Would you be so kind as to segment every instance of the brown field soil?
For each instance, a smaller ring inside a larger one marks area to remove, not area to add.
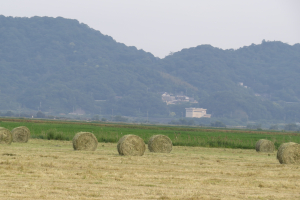
[[[116,144],[104,143],[99,143],[96,152],[73,151],[71,141],[60,141],[32,139],[27,143],[14,143],[0,146],[0,199],[8,200],[13,199],[78,199],[82,200],[99,199],[195,199],[300,199],[300,178],[300,165],[281,165],[276,158],[276,153],[258,153],[254,150],[249,150],[174,146],[171,154],[163,154],[151,153],[148,149],[142,157],[126,157],[118,155]]]

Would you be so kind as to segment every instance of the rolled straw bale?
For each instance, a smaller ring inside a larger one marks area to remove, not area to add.
[[[27,127],[23,126],[18,127],[14,128],[11,132],[12,134],[13,142],[25,143],[28,142],[30,135],[30,131]]]
[[[283,143],[279,148],[277,154],[277,158],[281,164],[300,164],[300,144],[294,143],[295,142],[291,142],[287,143]]]
[[[131,156],[142,156],[144,153],[146,148],[143,139],[138,136],[129,134],[124,136],[119,140],[117,145],[117,149],[120,155]]]
[[[87,132],[79,132],[74,136],[73,141],[73,146],[74,150],[78,150],[95,151],[97,149],[98,141],[96,137],[95,137],[93,133]]]
[[[151,137],[148,142],[148,148],[150,152],[165,153],[170,153],[172,150],[172,143],[171,139],[167,136],[163,135],[155,135]]]
[[[256,142],[256,151],[259,152],[274,152],[275,150],[275,146],[273,142],[269,140],[264,139],[260,139],[260,140]]]
[[[12,142],[12,136],[11,131],[5,128],[1,127],[0,128],[0,143],[3,144],[11,144]]]

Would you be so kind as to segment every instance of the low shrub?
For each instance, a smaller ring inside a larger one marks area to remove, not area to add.
[[[69,140],[69,138],[65,136],[64,136],[62,132],[59,132],[55,129],[51,129],[47,131],[46,132],[46,138],[49,140]],[[43,136],[42,134],[41,136]]]

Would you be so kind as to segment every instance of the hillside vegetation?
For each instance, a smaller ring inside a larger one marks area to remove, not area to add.
[[[254,119],[262,118],[267,119],[276,118],[274,119],[300,120],[300,107],[299,103],[300,95],[300,82],[299,78],[300,72],[300,43],[293,46],[279,42],[267,42],[263,41],[260,45],[253,45],[235,50],[223,50],[207,45],[202,45],[195,48],[185,49],[167,57],[161,61],[160,66],[164,71],[185,81],[199,89],[198,98],[201,106],[206,108],[215,116],[233,118],[231,117]]]
[[[268,42],[264,41],[258,45],[253,45],[234,50],[222,50],[206,44],[171,54],[163,59],[156,58],[150,53],[117,42],[112,38],[83,24],[71,19],[43,17],[19,18],[0,16],[0,111],[35,111],[40,110],[49,114],[68,113],[78,110],[82,110],[89,114],[107,114],[131,116],[139,116],[168,117],[170,112],[174,112],[176,117],[181,117],[187,107],[200,107],[207,108],[212,117],[234,119],[242,121],[265,119],[283,120],[292,122],[300,121],[300,80],[300,44],[290,45],[279,42]],[[161,99],[162,92],[187,95],[195,98],[199,103],[167,106]]]

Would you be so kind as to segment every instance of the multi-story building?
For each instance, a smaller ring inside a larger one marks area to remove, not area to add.
[[[198,103],[194,98],[190,98],[190,97],[183,95],[177,95],[175,96],[171,94],[169,94],[165,92],[165,93],[162,94],[162,101],[167,103],[167,105],[172,104],[190,103]]]
[[[206,110],[208,109],[198,108],[185,108],[186,110],[186,117],[196,118],[200,118],[204,117],[209,118],[211,117],[211,114],[206,114]]]

